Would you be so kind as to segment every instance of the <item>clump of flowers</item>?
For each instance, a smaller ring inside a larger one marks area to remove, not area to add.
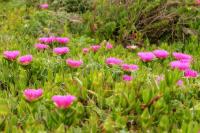
[[[192,60],[192,56],[190,55],[178,52],[174,52],[173,55],[173,57],[177,60]]]
[[[80,67],[83,63],[83,61],[82,60],[78,60],[68,59],[66,61],[67,65],[71,67],[72,68],[76,68]]]
[[[3,56],[4,58],[10,61],[12,61],[16,60],[20,53],[19,51],[4,51]]]
[[[19,63],[23,65],[28,65],[32,62],[33,58],[32,55],[26,55],[19,57]]]
[[[48,48],[49,46],[45,44],[35,44],[35,48],[39,50],[44,50]]]
[[[154,50],[153,53],[156,57],[160,59],[164,59],[168,57],[169,55],[169,53],[165,50]]]
[[[184,83],[183,80],[178,80],[176,84],[178,85],[176,86],[182,87]]]
[[[59,55],[63,55],[69,52],[69,48],[67,47],[56,47],[58,48],[54,48],[53,51],[55,54]]]
[[[41,43],[50,44],[56,41],[56,37],[52,37],[54,36],[50,37],[45,37],[39,38],[39,42]]]
[[[138,55],[143,62],[148,62],[152,61],[155,57],[155,55],[151,52],[139,52]]]
[[[41,89],[27,89],[25,90],[24,90],[23,94],[26,100],[30,102],[38,100],[43,94],[43,90]]]
[[[106,49],[112,49],[113,47],[113,45],[111,43],[107,42],[106,45]]]
[[[57,108],[61,109],[65,109],[71,106],[74,101],[76,98],[75,96],[69,95],[61,96],[63,95],[56,95],[52,97],[52,100]]]
[[[132,64],[122,64],[121,66],[124,71],[127,71],[131,72],[135,71],[139,69],[138,65]]]
[[[90,47],[93,52],[97,52],[101,47],[100,45],[93,45]]]
[[[41,9],[48,9],[49,5],[46,3],[42,4],[40,6]]]
[[[126,81],[132,81],[133,80],[132,76],[127,75],[123,75],[123,80]]]
[[[171,64],[170,65],[172,69],[177,69],[181,71],[182,71],[186,70],[190,68],[190,64],[189,63],[185,63],[180,61],[173,61],[169,63]]]
[[[198,72],[194,70],[188,69],[189,70],[185,70],[184,75],[184,77],[189,78],[194,78],[198,77]]]
[[[112,65],[110,66],[115,65],[120,65],[124,62],[122,60],[117,58],[111,57],[106,59],[106,64],[108,65]]]
[[[89,48],[83,48],[82,51],[85,55],[86,54],[89,52]]]
[[[56,37],[56,41],[61,44],[65,44],[69,42],[71,40],[69,38],[65,37]]]

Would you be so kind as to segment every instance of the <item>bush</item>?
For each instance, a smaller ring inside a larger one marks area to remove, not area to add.
[[[84,14],[83,17],[84,20],[82,24],[78,23],[79,26],[75,25],[71,25],[77,27],[81,27],[83,32],[93,36],[95,36],[103,40],[106,39],[110,39],[110,38],[123,43],[125,45],[132,43],[142,43],[144,38],[149,38],[150,42],[157,43],[161,40],[174,41],[180,40],[183,41],[189,36],[187,35],[193,35],[197,36],[200,28],[200,22],[199,15],[200,17],[199,8],[192,1],[188,2],[183,1],[159,0],[154,0],[150,1],[146,0],[139,0],[119,1],[121,0],[99,1],[98,0],[93,3],[94,5],[93,10]]]

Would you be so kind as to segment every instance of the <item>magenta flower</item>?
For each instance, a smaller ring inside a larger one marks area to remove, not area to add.
[[[112,49],[113,47],[111,43],[107,42],[106,45],[106,49]]]
[[[40,7],[42,9],[46,9],[50,6],[46,3],[45,4],[41,4]]]
[[[69,42],[70,41],[69,38],[65,37],[58,37],[57,36],[56,41],[61,44],[65,44]]]
[[[52,101],[53,101],[57,108],[61,109],[65,109],[69,107],[71,104],[72,106],[72,104],[76,98],[75,96],[69,95],[64,96],[60,95],[56,95],[52,97]]]
[[[121,66],[124,71],[130,71],[130,72],[138,70],[140,68],[136,65],[132,64],[122,64],[122,66]]]
[[[67,59],[66,61],[67,65],[71,67],[72,68],[76,68],[80,67],[83,63],[83,61],[81,60],[77,60]]]
[[[178,80],[176,84],[178,85],[176,86],[182,87],[184,82],[182,81],[184,80]]]
[[[50,44],[56,41],[56,37],[52,37],[54,36],[50,37],[45,37],[39,38],[40,43]]]
[[[176,52],[174,52],[173,55],[175,59],[180,60],[186,59],[187,60],[192,60],[192,56],[187,54]]]
[[[44,50],[48,48],[49,46],[45,44],[35,44],[35,48],[39,50]]]
[[[36,89],[38,90],[34,89],[28,89],[24,90],[23,94],[26,100],[30,102],[38,100],[43,94],[43,90],[41,89]]]
[[[25,65],[27,65],[31,63],[33,59],[32,55],[27,55],[19,57],[19,60],[20,64]]]
[[[155,55],[151,52],[139,52],[138,55],[143,62],[147,62],[152,61],[155,57]]]
[[[123,80],[126,81],[130,81],[134,79],[130,76],[128,75],[123,75]]]
[[[109,65],[119,65],[123,63],[123,61],[119,59],[112,57],[106,59],[106,64]]]
[[[89,48],[83,48],[82,51],[85,55],[86,54],[89,52]]]
[[[93,52],[97,52],[101,47],[100,45],[94,45],[89,48],[91,48]]]
[[[171,68],[174,69],[180,69],[178,70],[182,71],[186,70],[190,68],[190,64],[189,63],[185,63],[180,61],[172,61],[170,64]]]
[[[186,78],[194,78],[198,77],[198,72],[194,70],[188,69],[189,70],[185,70],[184,75]]]
[[[53,51],[54,53],[58,55],[62,55],[68,53],[69,52],[69,48],[67,47],[56,47],[58,48],[54,48]]]
[[[169,55],[169,53],[167,51],[163,50],[154,50],[153,53],[156,57],[160,59],[164,59],[168,57]]]
[[[17,60],[15,59],[19,56],[20,52],[18,51],[4,51],[3,55],[5,59],[10,60],[8,61],[12,61]]]

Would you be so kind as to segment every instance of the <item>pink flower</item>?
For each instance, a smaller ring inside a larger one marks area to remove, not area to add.
[[[183,85],[183,81],[182,80],[178,80],[176,84],[178,85],[176,86],[182,87]]]
[[[67,65],[71,67],[72,68],[76,68],[80,67],[83,63],[83,61],[81,60],[77,60],[67,59],[66,61]]]
[[[61,44],[65,44],[69,42],[70,41],[69,38],[65,37],[58,37],[57,36],[56,41]]]
[[[200,5],[200,0],[196,0],[196,4],[199,5]]]
[[[35,44],[35,48],[39,50],[44,50],[48,48],[49,46],[45,44]]]
[[[50,6],[46,3],[45,4],[41,4],[40,7],[42,9],[46,9]]]
[[[174,69],[180,69],[178,70],[182,71],[186,70],[190,68],[190,64],[189,63],[185,63],[180,61],[172,61],[170,64],[171,68]]]
[[[106,49],[112,49],[113,47],[111,43],[107,42],[106,45]]]
[[[10,60],[11,61],[16,60],[17,56],[18,57],[20,53],[19,51],[4,51],[3,55],[5,59]]]
[[[131,76],[127,75],[123,75],[123,80],[126,81],[131,81],[133,78]]]
[[[122,64],[122,66],[121,66],[124,71],[135,71],[139,69],[140,68],[136,65],[132,64]]]
[[[27,65],[31,63],[33,59],[32,55],[27,55],[19,57],[19,62],[23,65]]]
[[[69,95],[64,96],[60,95],[56,95],[52,97],[52,101],[53,101],[57,108],[61,109],[65,109],[69,107],[71,104],[72,106],[72,104],[76,98],[75,96]]]
[[[24,93],[23,94],[26,100],[30,102],[38,100],[43,94],[43,90],[41,89],[36,89],[38,90],[34,89],[28,89],[24,90]]]
[[[54,48],[53,51],[54,53],[58,55],[62,55],[68,53],[69,52],[69,48],[67,47],[56,47],[58,48]]]
[[[169,55],[169,54],[167,51],[163,50],[156,50],[154,51],[153,52],[153,53],[156,57],[160,59],[164,59],[168,57]]]
[[[198,77],[198,72],[190,69],[186,70],[185,69],[184,76],[187,78],[194,78]]]
[[[151,52],[139,52],[138,55],[143,62],[147,62],[152,61],[155,57],[155,55]]]
[[[156,82],[159,83],[161,82],[159,81],[163,81],[165,78],[165,76],[163,75],[158,75],[156,78]]]
[[[192,56],[187,54],[176,52],[174,52],[173,55],[175,59],[180,60],[186,59],[187,60],[192,60]]]
[[[112,57],[106,59],[106,64],[111,65],[119,65],[123,63],[123,61],[119,59]]]
[[[94,45],[89,48],[91,48],[93,52],[97,52],[101,47],[100,45]]]
[[[88,53],[89,52],[89,48],[83,48],[82,51],[84,54]]]
[[[52,43],[56,41],[56,37],[52,37],[54,36],[50,37],[45,37],[39,38],[39,41],[42,43],[48,44]]]

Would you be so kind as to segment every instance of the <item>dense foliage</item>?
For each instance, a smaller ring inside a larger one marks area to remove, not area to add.
[[[124,40],[123,35],[127,37],[132,30],[137,36],[135,42],[143,41],[143,33],[133,26],[131,29],[131,21],[126,19],[127,12],[124,10],[124,6],[115,4],[120,8],[112,6],[113,10],[110,13],[110,7],[106,9],[108,3],[103,2],[96,5],[97,14],[93,16],[93,12],[87,12],[83,14],[86,25],[79,24],[77,27],[68,27],[72,17],[65,12],[61,11],[56,12],[52,10],[53,6],[49,4],[49,9],[42,9],[38,8],[39,2],[34,5],[28,6],[20,0],[0,3],[0,73],[0,130],[3,132],[56,132],[60,133],[65,132],[150,132],[197,133],[200,129],[200,81],[199,77],[191,78],[186,78],[183,71],[175,70],[170,67],[170,62],[175,60],[171,53],[178,51],[192,55],[191,69],[200,71],[200,46],[197,36],[193,35],[184,43],[178,41],[170,45],[164,42],[159,43],[159,46],[151,44],[148,40],[144,40],[143,47],[134,49],[127,49],[111,40],[109,40],[110,45],[101,39],[116,39]],[[142,51],[152,51],[156,49],[165,49],[169,54],[166,59],[162,60],[157,58],[149,62],[144,62],[138,57],[138,53]],[[67,95],[69,94],[75,96],[76,100],[67,108],[61,109],[54,105],[56,103],[52,100],[54,95]],[[65,40],[66,43],[50,42],[47,50],[41,51],[34,45],[41,42],[41,37],[46,37],[53,38],[53,36],[67,37],[71,40]],[[140,68],[136,71],[130,72],[124,71],[119,65],[109,66],[107,59],[111,57],[122,59],[124,63],[137,65]],[[91,21],[96,23],[96,19],[100,25],[105,27],[95,29],[95,39],[91,38],[84,34],[80,35],[73,35],[70,28],[74,28],[74,33],[83,28],[83,33],[91,34],[89,27],[85,29]],[[26,98],[25,91],[28,88],[41,88],[43,95],[39,98],[34,101]],[[19,58],[15,60],[9,60],[5,58],[5,51],[18,50],[20,53]],[[79,68],[72,68],[66,63],[69,58],[83,61]],[[191,19],[186,28],[193,28],[198,31],[199,25]],[[55,47],[67,47],[66,53],[58,56]],[[24,65],[21,59],[22,55],[32,55],[29,61],[24,63],[31,63]],[[120,34],[112,34],[119,25],[123,27]],[[100,10],[100,4],[109,12],[103,17],[105,10]],[[89,52],[82,52],[82,48],[89,48]],[[89,18],[96,16],[95,22]],[[134,9],[129,10],[140,10],[139,6]],[[143,8],[144,3],[139,2]],[[128,30],[126,35],[124,30]],[[134,23],[137,22],[135,17]]]

